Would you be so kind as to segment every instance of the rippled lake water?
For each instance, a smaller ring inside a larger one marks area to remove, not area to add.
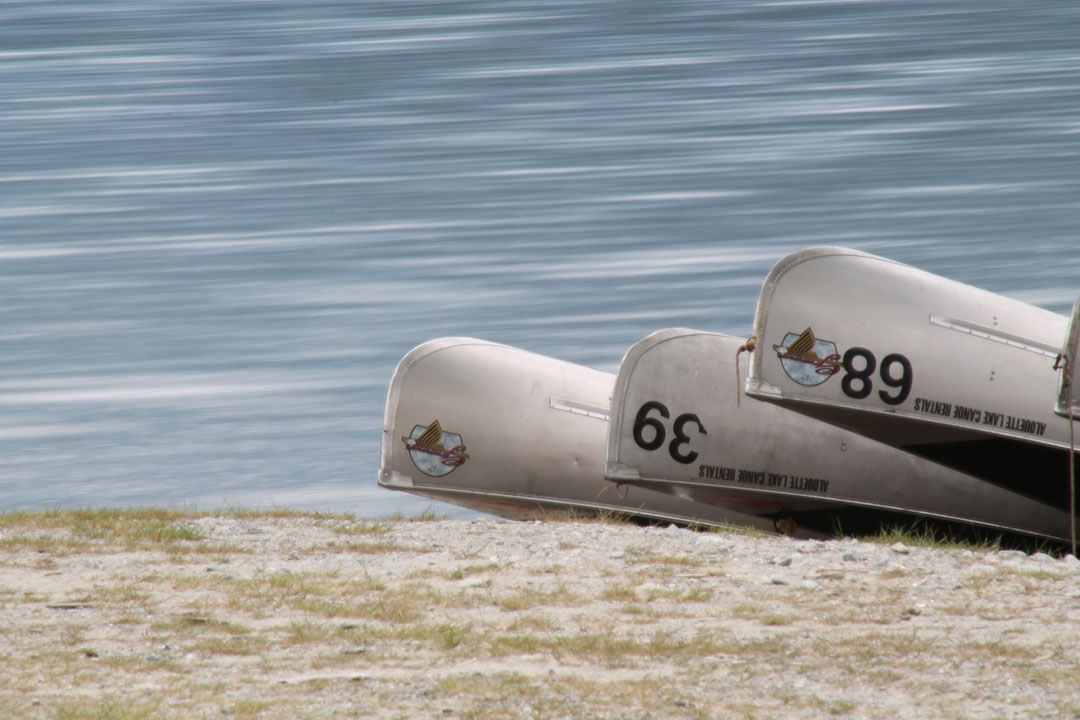
[[[630,344],[661,327],[682,326],[746,335],[765,272],[786,252],[820,243],[860,248],[1064,313],[1080,291],[1080,4],[1066,0],[921,2],[766,1],[328,2],[101,0],[91,3],[18,0],[0,4],[0,500],[2,508],[86,505],[291,506],[378,514],[419,511],[430,503],[377,488],[378,441],[387,384],[399,357],[425,339],[447,335],[477,336],[612,371]]]

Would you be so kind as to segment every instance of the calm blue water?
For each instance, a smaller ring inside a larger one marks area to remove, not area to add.
[[[683,326],[746,335],[765,272],[786,252],[814,244],[837,244],[869,251],[1065,313],[1080,290],[1080,5],[1072,0],[919,2],[673,1],[326,2],[131,0],[82,2],[0,1],[0,508],[86,505],[294,506],[378,515],[419,511],[430,502],[377,489],[378,441],[387,384],[399,357],[423,340],[448,334],[482,337],[612,371],[629,345],[660,327]]]

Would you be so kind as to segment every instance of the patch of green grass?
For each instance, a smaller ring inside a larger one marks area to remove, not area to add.
[[[606,509],[591,510],[571,508],[569,509],[538,513],[534,519],[545,523],[558,524],[593,524],[616,525],[632,523],[632,516],[618,511]]]
[[[0,551],[8,553],[16,553],[24,551],[31,551],[55,557],[75,553],[88,551],[91,547],[88,542],[70,537],[54,537],[39,532],[37,535],[12,534],[0,539]],[[41,566],[47,566],[50,561],[56,563],[51,557],[44,557],[36,560],[34,565]]]
[[[530,571],[530,574],[538,576],[543,575],[559,575],[567,571],[564,566],[557,564],[550,564]]]
[[[1058,582],[1070,579],[1070,577],[1058,572],[1053,571],[1045,568],[1033,567],[1005,567],[998,570],[999,576],[1009,577],[1023,581],[1032,580],[1041,582],[1048,581]]]
[[[828,700],[820,698],[815,695],[805,702],[808,706],[835,716],[849,716],[857,707],[854,703],[842,700]]]
[[[275,702],[266,700],[243,699],[230,703],[227,709],[227,713],[228,717],[247,718],[256,717],[265,711],[275,706]]]
[[[540,634],[515,632],[506,634],[493,636],[487,639],[487,643],[490,653],[496,657],[512,655],[531,655],[551,651],[551,641]]]
[[[463,645],[475,643],[480,635],[474,631],[472,625],[458,625],[450,623],[427,624],[421,623],[415,623],[399,629],[393,633],[395,638],[422,642],[428,646],[441,651],[451,651]]]
[[[509,594],[497,596],[491,601],[494,605],[505,611],[512,612],[532,609],[539,606],[572,606],[580,603],[581,598],[568,587],[562,585],[552,590],[521,589]]]
[[[430,607],[436,607],[446,603],[448,599],[424,585],[409,584],[397,589],[373,592],[364,597],[356,597],[345,595],[299,595],[281,598],[280,604],[327,618],[348,618],[365,619],[394,624],[408,624],[420,621]]]
[[[1011,644],[998,639],[981,642],[966,642],[959,645],[956,650],[957,657],[965,659],[978,659],[987,661],[997,664],[1010,664],[1017,660],[1032,660],[1044,654],[1046,648],[1027,645]]]
[[[875,631],[843,638],[830,637],[820,638],[813,644],[823,657],[848,662],[856,674],[860,674],[876,660],[884,659],[895,665],[910,667],[921,668],[934,656],[936,648],[934,641],[927,637],[922,637],[914,632],[900,632],[892,633]]]
[[[443,574],[444,577],[449,580],[461,580],[474,575],[496,571],[499,569],[499,565],[495,563],[477,565],[470,565],[454,569]]]
[[[875,534],[859,538],[863,541],[889,545],[900,543],[906,546],[958,550],[968,550],[981,553],[992,552],[1002,548],[1002,536],[968,537],[950,534],[947,530],[916,521],[909,525],[889,527]]]
[[[215,513],[225,516],[241,519],[303,519],[339,521],[343,517],[349,517],[347,515],[309,510],[305,510],[276,506],[265,508],[249,508],[232,506]]]
[[[694,587],[679,592],[670,599],[680,603],[693,602],[707,603],[712,601],[715,596],[715,591],[707,587]]]
[[[57,556],[75,553],[144,550],[160,550],[177,556],[216,554],[223,556],[247,551],[235,546],[212,544],[189,522],[212,513],[181,509],[137,508],[81,508],[77,509],[47,509],[43,511],[9,511],[0,513],[0,551],[14,552],[32,550]],[[219,515],[242,519],[309,519],[318,524],[327,524],[336,533],[351,536],[382,536],[395,528],[391,520],[368,521],[345,515],[284,508],[256,509],[230,508],[218,512]],[[348,552],[367,553],[407,551],[423,552],[427,549],[403,547],[387,542],[352,542],[344,548]],[[419,522],[446,519],[432,510],[427,510],[417,517],[400,518],[400,522]]]
[[[248,656],[261,654],[267,651],[272,645],[271,640],[267,637],[255,635],[227,635],[206,637],[194,642],[190,647],[194,650],[213,656],[217,655]]]
[[[229,622],[216,619],[207,615],[187,613],[173,617],[170,621],[155,623],[152,627],[159,631],[165,630],[185,635],[193,635],[208,632],[217,632],[232,635],[244,635],[250,632],[249,628]]]
[[[713,599],[714,591],[706,587],[697,587],[684,589],[676,588],[653,588],[644,591],[644,601],[653,602],[659,600],[667,600],[679,604],[701,602],[709,602]]]
[[[444,513],[440,513],[432,508],[427,508],[418,515],[411,516],[400,513],[395,513],[386,518],[385,522],[394,523],[429,522],[443,521],[448,519],[448,515]]]
[[[139,606],[146,606],[151,601],[151,594],[141,587],[137,579],[132,581],[114,585],[96,588],[92,591],[88,591],[74,600],[76,602],[91,604],[128,606],[134,605]]]
[[[600,599],[607,602],[624,603],[635,603],[640,600],[637,589],[628,585],[621,584],[614,586],[609,586],[600,594]]]
[[[190,514],[172,510],[154,509],[129,510],[110,508],[61,511],[53,516],[60,520],[66,520],[66,526],[78,537],[90,540],[113,539],[122,539],[131,544],[147,543],[160,544],[182,541],[195,541],[203,539],[200,534],[182,524],[191,518]]]
[[[288,628],[284,644],[289,645],[298,645],[318,643],[324,643],[335,637],[338,629],[335,627],[310,621],[298,621],[292,623]]]
[[[107,696],[100,699],[84,699],[64,701],[56,705],[54,717],[58,720],[145,720],[155,717],[160,707],[159,703],[149,702],[138,702],[113,696]]]
[[[215,550],[202,544],[204,537],[190,525],[190,520],[198,515],[177,510],[155,509],[85,508],[34,512],[13,511],[0,513],[0,548],[11,551],[31,549],[57,555],[87,552],[108,552],[118,550],[160,550],[171,553]]]
[[[587,718],[625,717],[702,718],[714,717],[715,708],[697,708],[693,695],[664,678],[645,678],[629,682],[607,682],[588,678],[579,674],[559,675],[541,678],[532,678],[515,673],[451,675],[440,680],[433,689],[434,697],[446,708],[443,713],[468,720],[506,720],[520,718],[578,717]]]
[[[623,605],[619,608],[619,612],[638,622],[644,623],[656,619],[659,611],[640,604],[628,603]]]
[[[681,555],[663,555],[655,554],[647,550],[635,549],[631,549],[627,552],[626,563],[630,565],[641,564],[671,565],[683,567],[701,567],[704,563],[704,559]]]
[[[551,632],[555,630],[557,626],[554,620],[544,615],[529,615],[516,620],[507,627],[508,632],[538,631],[547,632]]]
[[[347,543],[342,546],[339,546],[341,551],[359,554],[378,554],[398,552],[402,552],[423,553],[430,552],[428,548],[400,545],[392,541],[386,540],[380,541],[370,541],[364,542],[356,541]]]
[[[269,610],[283,606],[296,607],[299,602],[314,598],[321,598],[333,593],[333,580],[323,575],[301,573],[282,572],[272,574],[258,575],[253,578],[225,581],[225,590],[228,595],[228,606],[234,609],[249,609],[254,607]]]
[[[352,521],[344,523],[338,523],[333,526],[333,531],[338,534],[350,536],[371,536],[388,534],[395,529],[395,525],[391,522],[385,521]]]
[[[717,640],[712,634],[703,632],[690,637],[682,637],[668,631],[657,631],[646,637],[638,637],[633,634],[608,628],[596,631],[564,634],[509,633],[503,634],[493,633],[484,640],[490,653],[495,656],[523,654],[549,654],[557,658],[573,657],[602,663],[609,667],[633,666],[641,660],[683,662],[691,659],[709,657],[731,647]]]

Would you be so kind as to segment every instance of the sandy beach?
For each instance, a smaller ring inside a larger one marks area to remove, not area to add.
[[[1080,561],[1035,553],[925,547],[844,539],[824,542],[597,522],[518,522],[423,519],[364,520],[346,516],[293,513],[186,514],[178,511],[87,511],[0,515],[0,713],[9,718],[815,718],[1072,718],[1080,716]]]

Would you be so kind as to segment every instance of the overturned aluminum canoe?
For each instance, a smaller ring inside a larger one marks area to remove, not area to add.
[[[810,248],[785,257],[771,270],[760,293],[753,331],[758,342],[745,392],[750,396],[835,425],[977,477],[988,484],[1068,511],[1069,404],[1058,355],[1076,353],[1077,321],[1036,307],[881,258],[842,248]]]

